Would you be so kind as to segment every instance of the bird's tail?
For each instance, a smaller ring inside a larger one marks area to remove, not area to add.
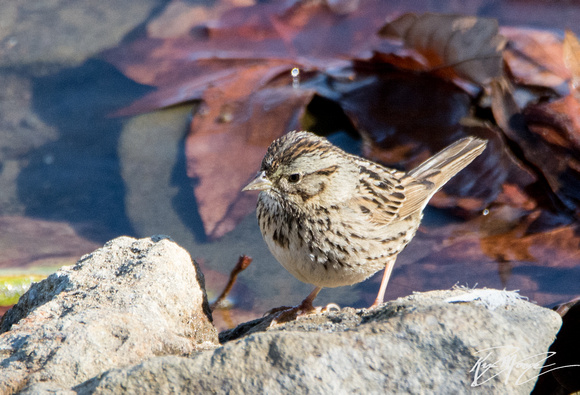
[[[469,164],[484,151],[488,141],[474,137],[466,137],[455,142],[430,158],[406,174],[407,175],[400,180],[406,188],[405,193],[406,197],[405,208],[406,213],[410,213],[425,206],[430,198],[434,194],[455,175]]]
[[[408,175],[418,180],[425,180],[433,183],[436,190],[440,189],[445,183],[470,163],[483,152],[487,144],[487,140],[472,137],[468,137],[459,140],[433,156],[408,173]]]

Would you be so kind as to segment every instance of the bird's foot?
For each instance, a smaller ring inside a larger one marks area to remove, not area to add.
[[[314,314],[318,314],[334,310],[340,310],[340,308],[335,302],[323,307],[315,307],[310,303],[303,301],[300,305],[291,307],[284,306],[270,310],[266,315],[275,314],[275,316],[268,327],[273,327],[277,325],[295,320],[300,317]]]
[[[280,306],[267,311],[263,316],[264,317],[271,315],[288,310],[298,307],[299,306]]]

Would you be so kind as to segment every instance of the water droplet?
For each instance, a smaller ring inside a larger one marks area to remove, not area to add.
[[[299,74],[300,76],[300,72],[299,68],[296,68],[296,67],[291,70],[292,82],[292,87],[295,88],[299,88],[300,83],[300,79]]]

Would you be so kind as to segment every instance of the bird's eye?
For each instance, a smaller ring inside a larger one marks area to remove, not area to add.
[[[301,180],[301,175],[298,173],[293,173],[288,176],[288,181],[292,183],[296,183]]]

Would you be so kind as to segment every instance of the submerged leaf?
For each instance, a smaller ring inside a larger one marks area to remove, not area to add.
[[[217,20],[198,26],[188,34],[164,39],[147,37],[136,40],[129,45],[105,51],[102,55],[130,78],[140,83],[155,86],[159,89],[117,114],[128,115],[165,107],[186,101],[201,99],[206,88],[224,83],[247,67],[285,63],[303,70],[322,70],[348,64],[349,59],[370,56],[371,51],[383,45],[376,33],[389,11],[379,0],[367,0],[350,13],[336,12],[323,1],[302,2],[298,1],[269,3],[246,7],[237,7],[226,12]]]

